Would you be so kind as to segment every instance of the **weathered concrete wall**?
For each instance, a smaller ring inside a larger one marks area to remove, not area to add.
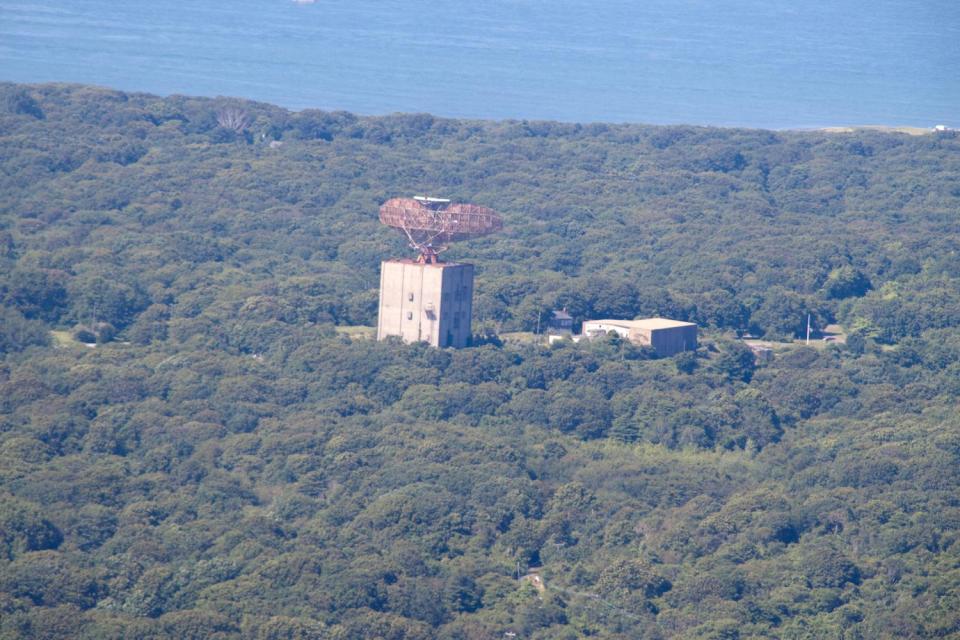
[[[389,336],[398,336],[407,343],[422,341],[438,347],[468,347],[472,336],[471,325],[473,281],[473,265],[445,263],[425,264],[404,260],[391,260],[382,262],[377,338],[382,340]]]
[[[694,324],[689,326],[674,327],[651,330],[650,334],[649,343],[660,356],[671,356],[684,351],[697,349],[697,328]]]

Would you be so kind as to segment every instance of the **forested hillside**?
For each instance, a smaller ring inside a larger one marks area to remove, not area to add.
[[[470,122],[411,115],[369,118],[223,99],[165,98],[77,86],[0,84],[0,638],[170,638],[468,640],[505,637],[551,639],[946,638],[960,636],[960,137],[862,132],[842,134],[535,122]],[[379,260],[409,253],[400,237],[377,224],[377,205],[390,196],[429,193],[490,206],[504,214],[506,230],[449,251],[476,264],[475,348],[447,351],[368,340],[352,327],[375,323]],[[705,340],[697,353],[663,359],[614,338],[549,348],[499,339],[506,332],[533,330],[541,314],[563,305],[577,318],[661,315],[700,323]],[[840,322],[847,333],[846,345],[785,345],[762,367],[734,337],[744,332],[786,342],[805,330],[808,312],[817,327]]]

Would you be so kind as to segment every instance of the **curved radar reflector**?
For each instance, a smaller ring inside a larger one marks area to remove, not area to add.
[[[392,198],[380,206],[379,217],[381,222],[404,233],[411,247],[419,252],[419,261],[423,263],[438,263],[438,254],[447,249],[451,243],[496,232],[502,229],[502,219],[498,213],[486,207],[471,204],[453,203],[446,199],[418,196],[411,198]]]

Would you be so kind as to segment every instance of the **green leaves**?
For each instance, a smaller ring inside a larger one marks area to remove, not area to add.
[[[419,115],[370,118],[308,110],[298,113],[243,101],[133,95],[81,87],[0,85],[0,595],[0,637],[397,639],[517,637],[565,638],[946,636],[955,630],[958,460],[958,265],[955,238],[960,156],[955,137],[721,130],[707,128],[464,122]],[[422,190],[494,205],[507,216],[507,231],[448,252],[478,265],[474,331],[491,336],[483,348],[449,351],[368,339],[376,316],[378,260],[406,253],[402,238],[379,227],[375,206],[389,195]],[[703,340],[699,351],[663,360],[618,338],[543,348],[510,340],[565,305],[576,319],[661,315],[698,322]],[[733,333],[747,330],[786,340],[762,368]],[[807,313],[815,330],[840,320],[848,346],[789,344],[805,334]],[[544,591],[516,578],[517,562],[542,576]],[[216,118],[231,107],[244,113],[239,133]],[[67,330],[80,324],[95,347],[78,346]]]
[[[16,309],[0,306],[0,355],[10,352],[20,351],[32,345],[46,345],[50,343],[50,338],[46,326],[41,322],[28,319]]]
[[[6,495],[0,495],[0,557],[10,560],[27,552],[51,549],[56,549],[63,540],[63,535],[53,524],[44,518],[41,510],[31,503]]]

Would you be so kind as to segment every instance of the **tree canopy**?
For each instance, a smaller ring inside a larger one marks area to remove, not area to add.
[[[480,639],[515,633],[517,638],[940,638],[960,634],[958,470],[960,466],[960,253],[960,140],[950,132],[917,137],[868,131],[844,134],[626,125],[456,121],[421,114],[374,117],[281,108],[228,98],[155,97],[78,85],[0,85],[0,638]],[[377,224],[376,207],[389,196],[428,193],[491,206],[506,217],[505,232],[455,247],[449,254],[477,264],[474,329],[479,347],[454,351],[366,339],[361,326],[375,323],[379,260],[407,254],[402,238]],[[666,360],[615,337],[550,346],[501,339],[536,327],[538,314],[563,306],[577,319],[660,315],[699,323],[701,348]],[[809,313],[816,330],[840,322],[847,344],[800,345]],[[746,332],[781,341],[772,362],[759,364],[737,336]]]

